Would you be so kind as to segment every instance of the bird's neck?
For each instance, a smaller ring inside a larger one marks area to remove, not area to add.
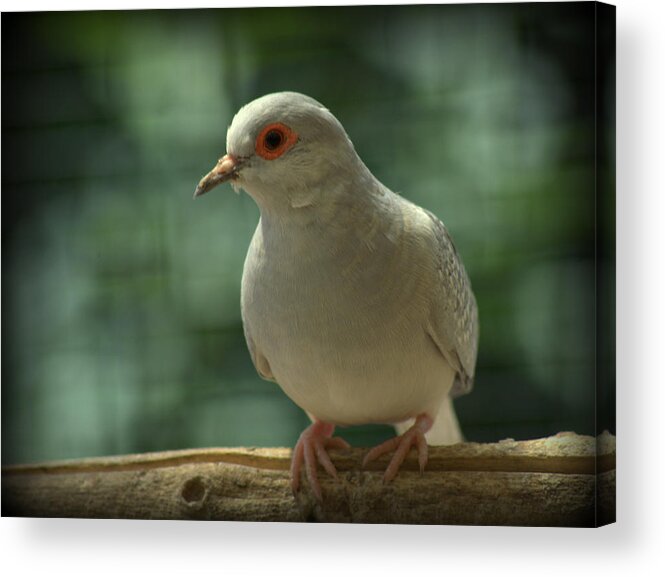
[[[368,172],[366,178],[343,179],[339,177],[312,184],[303,189],[293,188],[285,192],[282,198],[289,197],[289,202],[269,203],[260,203],[259,208],[262,220],[291,229],[299,229],[314,228],[324,232],[329,229],[336,229],[350,224],[359,223],[381,207],[386,189]]]
[[[355,183],[344,190],[332,191],[330,185],[316,198],[325,198],[325,202],[315,203],[303,206],[284,208],[260,207],[261,217],[260,226],[264,249],[268,253],[284,255],[287,260],[306,262],[331,257],[340,264],[347,260],[364,260],[363,252],[372,253],[378,237],[393,237],[393,231],[388,229],[402,227],[401,219],[393,218],[395,211],[399,210],[393,194],[379,182],[367,171],[369,177],[366,182]],[[394,231],[397,236],[400,231]]]
[[[294,229],[301,229],[309,227],[324,227],[342,225],[346,222],[361,218],[363,213],[371,213],[381,201],[387,190],[353,152],[354,158],[345,159],[338,164],[325,166],[325,170],[316,171],[317,177],[299,180],[295,177],[289,179],[288,187],[276,190],[274,183],[249,192],[254,198],[260,210],[262,221],[273,225],[274,230],[279,230],[283,227]]]

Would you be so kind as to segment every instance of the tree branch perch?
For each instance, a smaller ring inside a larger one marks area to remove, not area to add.
[[[445,447],[431,447],[426,471],[421,477],[413,451],[395,480],[387,486],[380,479],[388,460],[380,459],[364,470],[359,467],[365,450],[334,451],[330,454],[340,474],[337,482],[321,472],[324,501],[321,505],[313,498],[305,480],[303,490],[294,498],[289,489],[290,449],[276,448],[197,449],[3,467],[2,492],[3,515],[45,517],[242,520],[247,521],[295,521],[485,525],[590,526],[614,521],[615,449],[614,437],[606,433],[597,438],[562,433],[549,438],[518,442],[510,440],[490,444],[468,443]]]

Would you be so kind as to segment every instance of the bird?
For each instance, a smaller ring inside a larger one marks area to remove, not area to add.
[[[292,453],[290,472],[293,493],[300,491],[303,472],[316,499],[322,502],[322,492],[317,470],[319,465],[333,478],[340,479],[328,451],[351,448],[343,438],[333,436],[336,427],[370,424],[391,424],[397,428],[396,436],[370,450],[363,459],[363,466],[387,453],[393,453],[382,479],[386,483],[393,481],[409,451],[416,447],[421,475],[427,463],[428,445],[454,444],[463,440],[452,398],[472,391],[478,347],[478,308],[468,275],[446,227],[435,215],[384,186],[363,163],[341,122],[319,101],[298,92],[278,92],[262,96],[243,106],[233,118],[226,135],[226,152],[196,186],[195,198],[228,181],[236,192],[245,191],[257,204],[260,216],[245,259],[241,284],[240,304],[245,338],[254,367],[261,378],[276,382],[288,397],[306,412],[312,422],[301,434]]]

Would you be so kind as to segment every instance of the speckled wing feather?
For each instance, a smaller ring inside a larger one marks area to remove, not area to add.
[[[428,333],[443,355],[457,372],[456,378],[451,393],[453,398],[470,392],[473,386],[479,334],[477,305],[468,276],[451,238],[443,223],[430,212],[426,211],[433,223],[433,229],[436,242],[438,269],[440,280],[439,289],[433,299],[430,315]]]

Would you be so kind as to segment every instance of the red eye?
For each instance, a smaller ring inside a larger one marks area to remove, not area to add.
[[[256,153],[264,159],[271,160],[278,158],[282,155],[296,143],[298,139],[298,135],[287,126],[281,123],[273,123],[264,127],[256,139],[255,147]]]

